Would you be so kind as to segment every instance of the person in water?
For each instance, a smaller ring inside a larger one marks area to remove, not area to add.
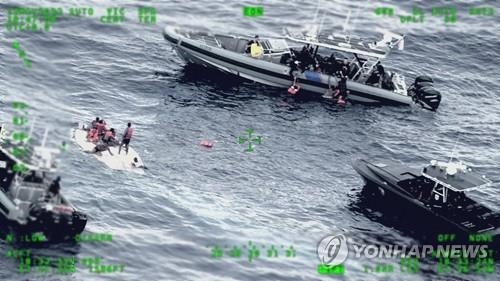
[[[343,70],[340,74],[339,89],[339,97],[337,101],[338,104],[344,104],[346,103],[347,93],[347,75],[344,74],[344,72]]]
[[[128,150],[129,144],[133,134],[133,128],[131,127],[131,123],[129,122],[125,131],[124,132],[122,140],[119,147],[118,154],[120,154],[122,145],[125,145],[125,149],[127,155],[128,154]]]
[[[293,95],[297,94],[300,89],[300,86],[298,82],[297,83],[297,78],[295,78],[293,83],[288,90],[288,94],[289,93]]]
[[[134,157],[133,162],[131,164],[132,167],[136,168],[149,169],[146,166],[139,164],[138,159],[137,157]]]

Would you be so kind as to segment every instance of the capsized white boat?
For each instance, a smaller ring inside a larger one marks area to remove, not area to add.
[[[110,168],[114,170],[120,170],[132,172],[139,174],[144,174],[144,164],[141,158],[137,152],[129,145],[128,152],[126,154],[123,146],[119,155],[118,150],[120,146],[110,146],[109,148],[112,154],[110,154],[108,150],[98,153],[92,153],[96,158]],[[76,128],[72,129],[71,136],[80,147],[86,152],[92,152],[97,144],[87,141],[87,131],[82,123]],[[133,165],[135,157],[138,161]]]

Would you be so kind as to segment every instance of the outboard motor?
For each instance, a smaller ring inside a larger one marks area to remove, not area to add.
[[[411,96],[414,102],[420,104],[423,108],[428,109],[434,111],[438,108],[441,100],[441,96],[440,92],[434,89],[433,84],[433,78],[426,76],[418,76],[413,84],[409,87],[408,91],[408,95]]]
[[[29,212],[31,223],[35,224],[34,228],[41,228],[45,236],[50,240],[61,240],[66,238],[70,238],[80,233],[84,230],[87,220],[87,216],[81,212],[77,211],[72,207],[63,205],[55,205],[42,201],[31,204]]]

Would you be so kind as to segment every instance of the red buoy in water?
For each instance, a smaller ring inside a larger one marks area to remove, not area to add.
[[[210,141],[206,140],[202,140],[200,143],[200,145],[208,148],[212,148],[213,147],[213,143]]]

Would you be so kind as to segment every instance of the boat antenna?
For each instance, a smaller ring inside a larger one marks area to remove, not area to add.
[[[450,158],[449,163],[451,163],[454,155],[456,151],[456,149],[458,142],[458,137],[457,140],[456,140],[452,150]]]
[[[349,8],[348,13],[345,22],[343,26],[343,32],[346,40],[349,45],[350,43],[350,35],[347,31],[351,14],[351,10]]]
[[[356,10],[356,14],[354,16],[352,22],[354,27],[355,24],[355,22],[358,18],[360,13],[361,8],[359,6]],[[369,2],[370,1],[365,2],[368,4]]]
[[[48,128],[45,128],[45,130],[43,138],[41,145],[41,147],[45,147],[45,145],[48,135]]]
[[[318,15],[320,6],[320,1],[322,0],[318,0],[317,3],[316,11],[314,16],[313,23],[316,22],[316,19]]]
[[[350,19],[351,11],[349,8],[348,12],[343,28],[343,32],[346,33],[348,27],[348,23]]]
[[[36,122],[36,117],[34,117],[31,123],[31,124],[28,136],[28,140],[31,139],[32,133],[33,135],[34,127],[34,126]]]
[[[324,20],[325,18],[326,12],[323,12],[323,15],[320,22],[317,33],[319,36],[322,27],[323,25]]]

